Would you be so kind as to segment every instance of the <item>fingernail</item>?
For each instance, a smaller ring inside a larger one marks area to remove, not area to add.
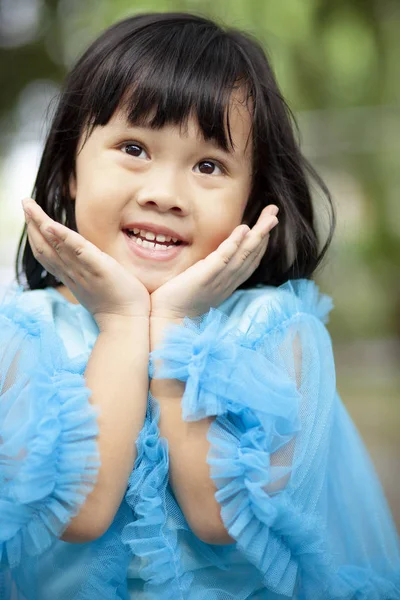
[[[279,210],[280,209],[276,206],[274,205],[270,207],[269,206],[269,210],[270,214],[276,216],[278,214]]]

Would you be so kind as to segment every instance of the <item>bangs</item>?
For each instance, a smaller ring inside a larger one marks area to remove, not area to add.
[[[85,95],[87,99],[86,122],[91,123],[91,130],[98,125],[106,125],[116,110],[123,108],[129,124],[147,126],[157,129],[169,124],[186,126],[189,117],[196,117],[201,135],[206,141],[211,140],[226,152],[233,145],[229,122],[232,91],[240,89],[243,93],[241,100],[248,108],[249,100],[254,95],[251,83],[242,77],[247,69],[234,41],[216,27],[200,20],[187,22],[171,18],[163,22],[157,21],[150,26],[139,28],[110,49],[108,56],[96,69]]]

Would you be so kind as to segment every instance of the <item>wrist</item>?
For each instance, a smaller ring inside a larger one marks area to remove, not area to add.
[[[150,317],[150,321],[149,325],[150,329],[150,345],[152,350],[156,345],[160,343],[163,337],[165,329],[169,327],[170,325],[175,324],[179,325],[183,323],[183,318],[163,316],[152,314]]]
[[[144,315],[126,316],[115,314],[116,315],[108,314],[104,314],[100,315],[95,315],[94,317],[101,333],[126,334],[130,332],[136,332],[140,329],[144,328],[149,332],[149,316]]]
[[[162,325],[162,324],[173,323],[179,324],[183,322],[184,318],[185,317],[171,317],[154,315],[150,315],[149,319],[151,324],[152,322],[156,327],[158,323],[159,324]]]

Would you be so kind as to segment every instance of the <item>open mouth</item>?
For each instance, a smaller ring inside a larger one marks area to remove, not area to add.
[[[153,240],[144,239],[139,235],[135,234],[129,230],[123,230],[124,236],[131,251],[137,256],[143,259],[158,261],[167,261],[178,256],[185,246],[188,246],[188,243],[177,240],[173,243],[172,239],[164,242]]]

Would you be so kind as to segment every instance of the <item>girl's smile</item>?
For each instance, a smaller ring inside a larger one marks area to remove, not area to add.
[[[127,243],[129,247],[135,255],[143,259],[159,261],[167,261],[175,257],[183,250],[187,243],[173,243],[173,242],[161,244],[162,243],[151,242],[146,240],[142,242],[142,237],[130,235],[125,231],[124,232],[126,236]]]

